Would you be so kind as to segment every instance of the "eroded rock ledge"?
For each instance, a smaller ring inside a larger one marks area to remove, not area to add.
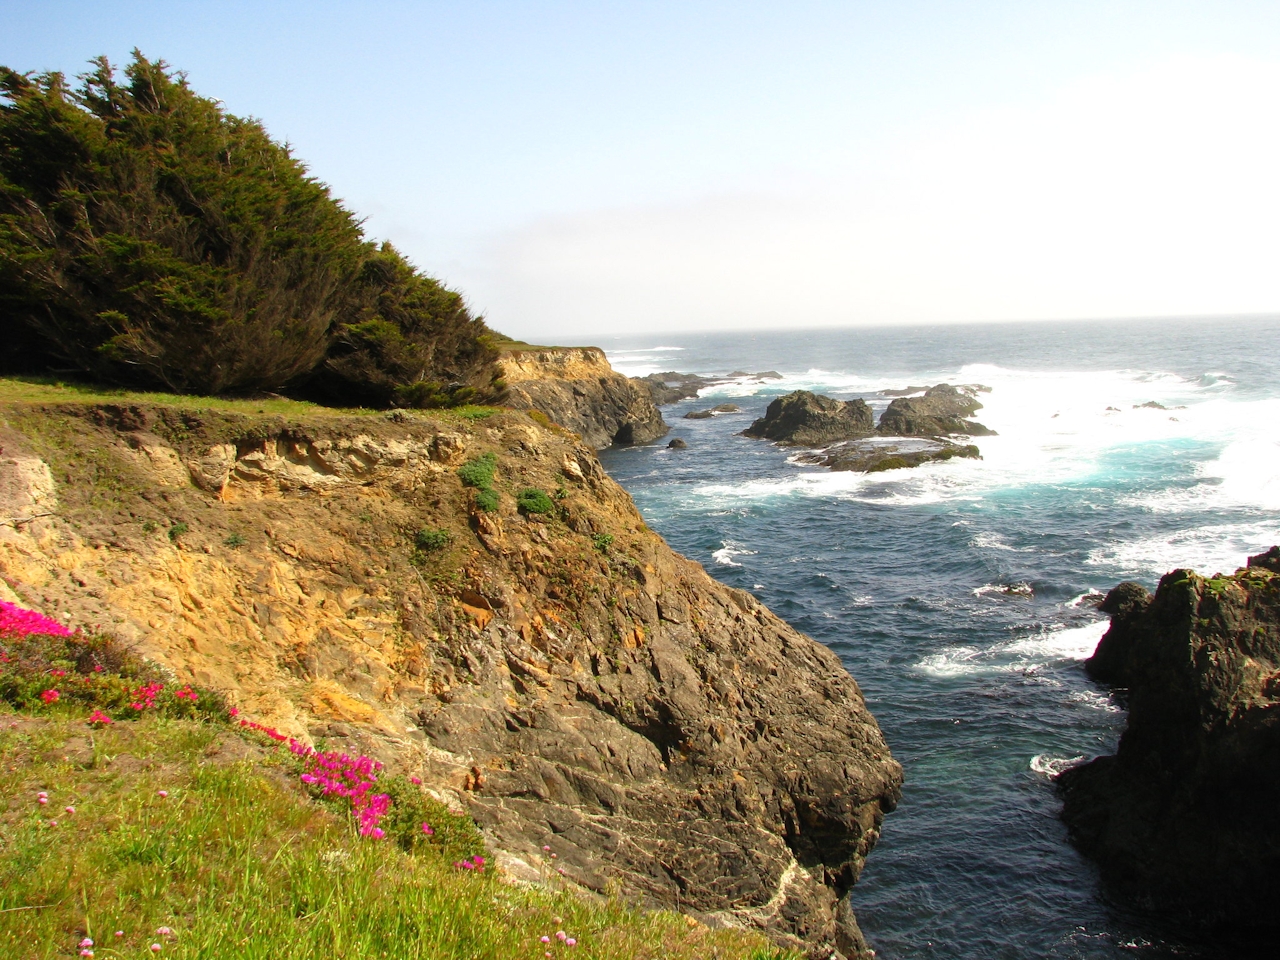
[[[513,408],[537,410],[554,422],[573,430],[596,450],[613,445],[630,445],[650,442],[666,434],[669,428],[654,402],[648,386],[613,371],[603,351],[594,347],[510,349],[494,362],[507,388],[505,403]]]
[[[0,577],[26,602],[76,624],[103,624],[182,677],[229,690],[245,713],[303,739],[375,753],[470,811],[482,824],[508,873],[535,883],[557,866],[580,887],[688,911],[710,922],[754,925],[817,956],[863,956],[866,949],[843,894],[855,881],[899,792],[901,775],[858,688],[833,653],[788,626],[749,595],[718,583],[647,530],[629,497],[604,473],[592,449],[567,431],[513,411],[474,421],[443,413],[291,420],[169,408],[11,405],[0,410]],[[457,464],[489,451],[497,456],[498,511],[482,513],[456,474]],[[552,493],[557,511],[549,518],[518,513],[513,493],[529,486]],[[421,528],[447,533],[445,547],[423,553],[413,541]]]
[[[1130,717],[1116,753],[1066,771],[1057,781],[1064,800],[1063,816],[1074,842],[1100,865],[1105,880],[1125,899],[1203,926],[1242,930],[1280,927],[1275,908],[1280,892],[1280,671],[1280,549],[1274,547],[1231,576],[1207,578],[1179,569],[1163,577],[1154,596],[1136,583],[1121,584],[1109,593],[1101,608],[1112,615],[1111,627],[1086,665],[1091,677],[1126,690]]]

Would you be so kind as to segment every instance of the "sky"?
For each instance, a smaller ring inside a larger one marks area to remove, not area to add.
[[[185,71],[193,88],[239,115],[256,116],[356,213],[373,239],[390,239],[422,269],[460,291],[494,328],[521,339],[547,340],[697,330],[1274,313],[1280,301],[1280,2],[1246,0],[1126,2],[1012,0],[789,2],[323,2],[0,0],[0,63],[18,70],[80,72],[99,53],[123,65],[133,47]]]

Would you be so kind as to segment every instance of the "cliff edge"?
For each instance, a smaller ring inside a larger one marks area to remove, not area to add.
[[[1075,844],[1098,863],[1108,884],[1130,902],[1178,915],[1196,925],[1244,930],[1280,925],[1274,910],[1280,889],[1280,705],[1280,550],[1274,547],[1231,576],[1207,578],[1179,569],[1164,576],[1153,596],[1137,584],[1123,583],[1108,594],[1102,609],[1112,614],[1112,623],[1086,667],[1093,678],[1126,689],[1130,716],[1116,753],[1063,772],[1058,782],[1064,801],[1063,816]]]
[[[595,347],[540,347],[504,350],[494,364],[508,391],[503,402],[514,408],[538,410],[552,421],[572,429],[596,450],[610,446],[646,443],[665,435],[669,429],[655,403],[648,387],[613,371],[603,351]]]
[[[78,625],[101,624],[179,677],[227,690],[244,714],[308,742],[378,755],[477,818],[508,875],[534,883],[545,879],[547,846],[564,878],[586,890],[684,910],[708,922],[756,927],[815,956],[865,956],[866,947],[845,899],[899,794],[901,775],[855,683],[832,652],[788,626],[747,593],[723,586],[647,529],[627,494],[604,473],[592,449],[568,431],[517,411],[346,416],[290,408],[282,416],[255,410],[252,402],[202,409],[193,404],[8,402],[0,415],[0,593]],[[463,484],[458,467],[478,462],[492,464],[491,497]]]

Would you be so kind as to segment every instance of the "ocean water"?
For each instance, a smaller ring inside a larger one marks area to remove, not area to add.
[[[1112,695],[1086,678],[1081,665],[1107,627],[1095,599],[1123,579],[1154,583],[1175,566],[1228,573],[1280,539],[1280,317],[763,332],[617,339],[603,343],[615,368],[632,376],[667,370],[708,374],[776,370],[783,380],[739,379],[663,410],[687,450],[669,451],[665,442],[605,453],[605,466],[630,491],[651,527],[725,583],[749,590],[791,623],[836,651],[860,684],[907,776],[903,796],[851,897],[862,927],[882,958],[1216,958],[1248,955],[1244,947],[1202,942],[1170,921],[1136,915],[1108,900],[1092,866],[1068,844],[1050,774],[1065,764],[1113,750],[1125,717]],[[879,412],[888,402],[880,390],[945,382],[990,386],[976,418],[999,433],[977,441],[984,457],[867,476],[794,463],[795,451],[736,435],[778,395],[803,387],[843,399],[863,397]],[[691,421],[681,415],[722,402],[737,403],[743,412]]]

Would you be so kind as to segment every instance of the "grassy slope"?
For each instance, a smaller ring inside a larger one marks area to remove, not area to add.
[[[220,958],[520,958],[559,957],[601,958],[762,958],[774,955],[759,937],[736,931],[711,931],[673,913],[638,913],[618,903],[589,901],[557,889],[552,859],[546,860],[547,886],[541,889],[513,887],[492,873],[459,872],[438,853],[408,854],[388,843],[358,837],[350,823],[306,798],[281,754],[222,726],[152,717],[91,732],[80,720],[0,713],[0,769],[4,770],[0,819],[0,956],[49,958],[77,956],[81,937],[91,937],[97,957],[151,957],[151,943],[161,943],[160,956]],[[558,928],[579,941],[572,948],[554,938]],[[49,794],[47,806],[36,799],[41,789]]]

